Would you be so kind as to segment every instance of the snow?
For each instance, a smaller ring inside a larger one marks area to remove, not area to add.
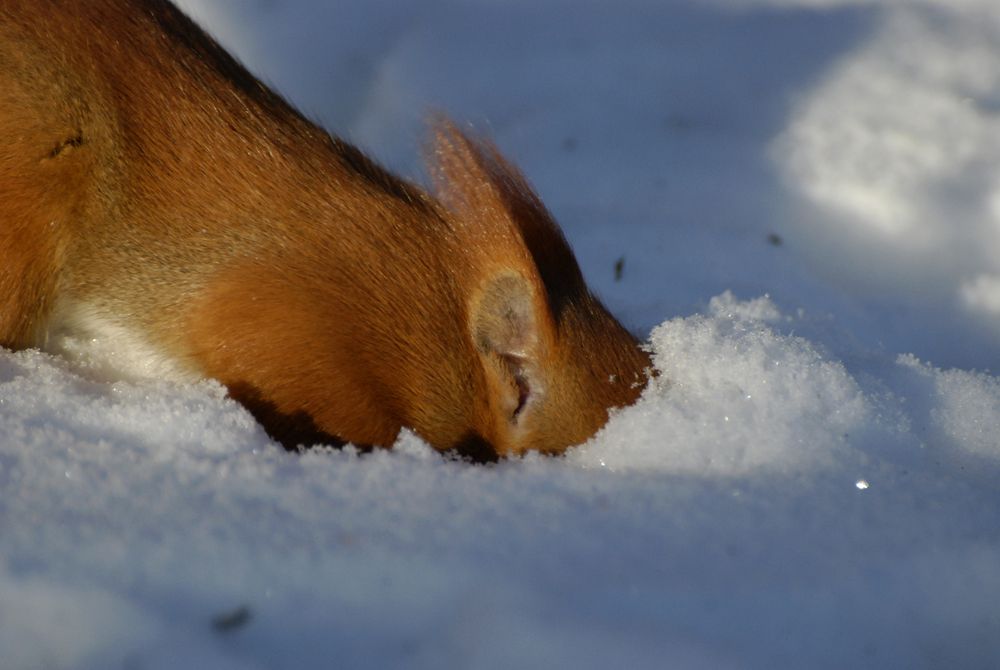
[[[439,108],[487,130],[527,173],[566,230],[592,286],[624,321],[649,337],[660,376],[635,406],[621,410],[595,438],[558,459],[533,455],[483,468],[443,458],[406,433],[393,450],[360,455],[352,449],[286,454],[216,382],[117,381],[37,351],[0,352],[0,668],[529,668],[998,667],[1000,657],[1000,380],[990,372],[1000,358],[1000,108],[1000,7],[992,0],[731,0],[651,2],[436,0],[421,3],[187,0],[183,4],[253,68],[317,118],[405,174],[417,176],[424,117]]]

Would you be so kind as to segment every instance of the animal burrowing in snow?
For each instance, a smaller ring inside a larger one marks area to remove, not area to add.
[[[437,198],[386,172],[353,147],[319,129],[264,86],[166,0],[0,0],[0,345],[78,352],[98,346],[121,374],[217,378],[284,444],[344,442],[388,446],[408,426],[435,447],[484,458],[530,451],[557,452],[585,440],[606,422],[609,408],[634,402],[646,382],[649,357],[588,290],[565,238],[522,176],[488,142],[465,135],[446,120],[436,123],[432,164]]]

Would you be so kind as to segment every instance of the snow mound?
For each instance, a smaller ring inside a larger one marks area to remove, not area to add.
[[[902,355],[897,362],[905,380],[907,401],[916,406],[911,415],[916,435],[922,442],[950,452],[956,456],[967,455],[985,461],[982,466],[1000,466],[1000,379],[987,374],[960,370],[941,370],[921,362],[911,355]]]
[[[651,336],[659,375],[639,402],[603,432],[598,440],[574,452],[572,459],[613,469],[645,468],[710,475],[738,475],[760,470],[786,473],[830,466],[851,443],[848,436],[864,432],[871,420],[871,408],[858,386],[840,363],[828,359],[806,340],[776,333],[767,324],[782,318],[776,306],[767,297],[740,303],[728,292],[710,301],[709,314],[671,320],[655,328]]]

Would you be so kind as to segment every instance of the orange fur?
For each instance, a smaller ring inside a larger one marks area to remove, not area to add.
[[[438,121],[431,163],[439,200],[386,172],[354,148],[315,127],[253,77],[165,0],[0,0],[0,202],[0,345],[15,348],[43,346],[59,315],[85,309],[89,318],[133,334],[185,370],[219,379],[287,446],[318,441],[390,446],[401,428],[410,427],[436,447],[484,459],[531,449],[553,453],[588,439],[607,419],[608,408],[633,402],[645,384],[649,357],[589,292],[563,235],[519,172],[489,143],[466,136],[448,121]]]

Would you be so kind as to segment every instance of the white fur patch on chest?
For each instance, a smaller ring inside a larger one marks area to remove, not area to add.
[[[188,383],[203,378],[197,371],[150,342],[140,331],[120,325],[85,303],[59,302],[53,311],[40,347],[45,351],[65,357],[89,377],[107,381],[156,379]]]

